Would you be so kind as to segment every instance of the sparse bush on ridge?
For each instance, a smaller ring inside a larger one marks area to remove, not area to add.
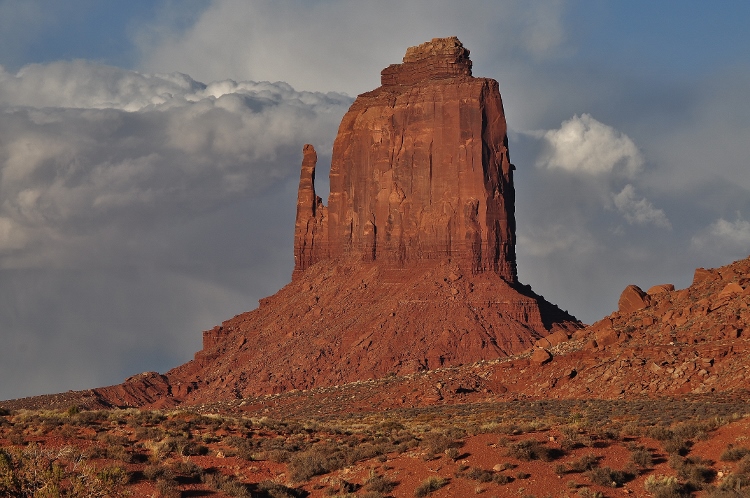
[[[528,439],[514,443],[509,446],[506,454],[511,457],[526,461],[535,460],[540,460],[548,462],[560,457],[562,452],[548,447],[534,439]]]
[[[645,490],[650,493],[656,498],[679,498],[689,496],[690,492],[673,476],[655,475],[649,475],[644,483]]]
[[[737,461],[741,460],[745,456],[750,454],[750,449],[743,447],[735,447],[731,444],[729,444],[719,457],[723,461]]]
[[[439,489],[443,487],[448,484],[448,479],[438,476],[431,476],[420,483],[417,487],[414,492],[414,496],[418,498],[422,498]]]
[[[610,487],[620,487],[626,482],[632,479],[634,476],[628,472],[621,470],[615,470],[608,467],[602,467],[589,470],[585,475],[595,484]]]

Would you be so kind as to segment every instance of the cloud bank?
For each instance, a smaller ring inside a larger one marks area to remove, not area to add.
[[[116,225],[138,230],[142,219],[149,219],[151,224],[167,220],[174,221],[209,212],[238,199],[264,191],[275,183],[295,177],[300,147],[306,140],[325,147],[350,100],[342,95],[298,92],[286,84],[223,81],[205,85],[181,74],[147,75],[80,61],[27,66],[15,75],[0,71],[0,123],[2,174],[0,217],[0,264],[4,267],[29,266],[61,256],[47,252],[49,245],[64,246]]]
[[[231,315],[254,307],[258,300],[285,282],[291,262],[291,232],[277,233],[277,224],[286,227],[291,220],[303,143],[312,143],[321,149],[324,162],[340,119],[352,100],[342,94],[299,92],[286,83],[218,81],[206,85],[183,74],[151,75],[80,61],[25,66],[14,75],[0,68],[0,271],[5,345],[0,352],[5,380],[0,398],[115,382],[133,373],[134,366],[153,369],[186,361],[199,346],[200,331]],[[252,285],[252,277],[266,274],[264,283]],[[23,373],[28,364],[36,365],[32,377]],[[263,242],[281,247],[277,255],[271,247],[258,247]],[[263,265],[276,269],[270,275]]]

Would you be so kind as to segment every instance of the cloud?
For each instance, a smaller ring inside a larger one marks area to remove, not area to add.
[[[570,172],[584,173],[593,175],[616,172],[631,178],[643,168],[644,160],[635,143],[626,135],[584,113],[580,117],[576,115],[572,118],[563,122],[559,129],[536,133],[544,140],[546,148],[537,160],[537,166],[553,169],[558,168]]]
[[[652,204],[645,198],[638,199],[634,188],[631,184],[627,184],[620,193],[614,195],[613,200],[616,207],[630,224],[645,225],[651,224],[658,227],[671,229],[671,224],[663,210],[654,208]]]
[[[308,2],[285,0],[215,0],[187,30],[174,30],[160,21],[142,28],[135,39],[143,51],[143,68],[150,71],[181,71],[203,79],[231,78],[254,80],[285,81],[300,89],[315,90],[335,89],[355,94],[371,90],[379,84],[379,71],[390,64],[401,61],[407,47],[421,43],[434,37],[457,35],[468,48],[487,47],[483,52],[476,51],[475,66],[481,68],[485,61],[499,53],[540,60],[555,54],[566,41],[563,24],[565,3],[558,1],[530,4],[521,0],[474,0],[458,4],[450,0],[424,1],[387,0],[378,2],[350,2],[343,0]]]
[[[723,218],[718,219],[692,238],[691,244],[693,249],[700,250],[710,249],[724,253],[729,253],[735,258],[747,256],[750,252],[750,223],[739,216],[735,221],[729,221]]]
[[[340,94],[300,92],[285,83],[219,81],[203,84],[183,74],[154,75],[81,61],[27,65],[14,74],[0,69],[0,318],[3,324],[4,347],[0,351],[3,379],[0,398],[88,387],[116,382],[141,370],[163,370],[188,360],[200,346],[200,332],[239,312],[255,308],[258,299],[274,292],[289,279],[292,261],[291,230],[303,143],[312,143],[318,147],[323,170],[339,123],[352,99]]]
[[[120,223],[133,228],[144,219],[178,219],[210,211],[243,197],[259,193],[276,182],[296,177],[301,147],[306,141],[329,148],[339,120],[351,101],[341,94],[298,92],[286,84],[222,81],[206,85],[183,75],[148,75],[81,61],[25,66],[15,76],[0,71],[0,172],[2,176],[0,214],[0,266],[11,265],[18,249],[23,249],[23,264],[33,264],[33,253],[44,252],[53,239],[60,249],[77,237]]]

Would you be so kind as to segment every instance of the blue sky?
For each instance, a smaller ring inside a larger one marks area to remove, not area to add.
[[[324,171],[340,119],[355,95],[378,86],[380,69],[401,60],[406,48],[434,37],[457,35],[471,51],[475,75],[499,80],[510,131],[510,153],[516,167],[519,277],[547,298],[590,323],[614,311],[620,291],[631,282],[645,288],[662,282],[687,287],[695,267],[720,266],[750,254],[750,104],[747,96],[750,85],[750,6],[747,2],[633,1],[391,1],[376,2],[255,0],[135,1],[128,2],[0,0],[0,322],[4,346],[0,352],[0,399],[109,384],[145,370],[164,371],[191,358],[200,347],[201,331],[254,306],[289,281],[292,265],[292,230],[302,144],[314,143]],[[319,190],[327,189],[325,174],[318,174]]]

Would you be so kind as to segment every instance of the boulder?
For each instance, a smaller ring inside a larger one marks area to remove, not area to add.
[[[694,273],[694,277],[693,280],[692,285],[696,285],[706,281],[710,281],[716,279],[715,273],[711,270],[703,268],[697,268]]]
[[[609,329],[600,329],[595,334],[595,340],[599,348],[601,348],[617,343],[619,337],[616,331]]]
[[[618,311],[624,314],[628,314],[646,307],[650,305],[650,296],[643,291],[642,289],[635,285],[629,285],[622,292],[618,302]]]
[[[558,345],[569,340],[569,337],[566,331],[562,330],[557,330],[545,338],[552,347],[553,347]]]
[[[648,289],[646,293],[653,296],[654,295],[671,292],[675,290],[675,286],[672,284],[659,284],[653,286]]]
[[[552,356],[550,352],[545,349],[541,348],[537,348],[532,354],[530,359],[533,364],[540,365],[544,365],[552,360]]]
[[[730,296],[742,294],[744,290],[739,284],[735,283],[729,283],[721,291],[718,296],[720,298],[730,297]]]

